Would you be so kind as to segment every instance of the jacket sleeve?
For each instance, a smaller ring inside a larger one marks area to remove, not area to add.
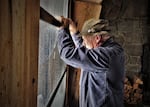
[[[109,51],[111,51],[111,48],[106,48],[100,47],[97,49],[91,49],[89,50],[83,46],[80,46],[76,47],[75,44],[72,39],[70,35],[65,29],[62,29],[58,31],[58,49],[61,57],[65,62],[66,63],[69,65],[73,66],[74,67],[91,70],[95,69],[99,69],[108,68],[109,66],[109,60],[110,56],[109,55]]]
[[[76,47],[79,47],[83,45],[83,43],[82,45],[83,41],[82,37],[81,37],[79,32],[76,33],[72,35],[71,36],[73,40],[73,42],[74,42]]]

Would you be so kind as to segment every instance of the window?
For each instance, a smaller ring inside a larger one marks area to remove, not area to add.
[[[38,83],[38,107],[42,107],[46,105],[51,97],[56,88],[57,85],[66,68],[66,66],[64,62],[60,59],[57,48],[57,34],[56,27],[47,23],[42,20],[40,20],[40,27],[39,46],[39,64]],[[42,7],[48,12],[55,16],[62,16],[67,17],[68,15],[68,0],[41,0],[40,2],[40,6]],[[55,107],[63,107],[63,105],[64,101],[62,99],[64,99],[65,91],[65,77],[62,82],[58,92],[56,92],[61,94],[56,95],[56,99],[54,99],[55,104],[52,105]],[[59,101],[60,98],[61,100]],[[60,102],[57,102],[58,101]]]

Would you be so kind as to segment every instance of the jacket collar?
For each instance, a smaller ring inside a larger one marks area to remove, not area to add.
[[[113,42],[114,42],[114,39],[115,38],[111,37],[105,41],[101,46],[104,47],[108,45]]]

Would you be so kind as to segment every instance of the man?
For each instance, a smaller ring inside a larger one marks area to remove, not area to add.
[[[119,44],[114,41],[110,34],[110,30],[108,25],[108,21],[103,19],[91,19],[86,21],[83,26],[83,27],[80,34],[78,31],[76,26],[74,22],[69,19],[63,18],[62,19],[63,25],[59,31],[58,32],[58,47],[61,58],[69,65],[76,67],[81,68],[80,89],[80,97],[79,104],[80,102],[80,107],[123,107],[123,102],[124,70],[124,54],[123,50]]]

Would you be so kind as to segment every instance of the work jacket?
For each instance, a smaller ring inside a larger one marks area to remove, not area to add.
[[[58,31],[58,49],[61,57],[64,61],[66,63],[71,66],[81,68],[80,87],[80,97],[79,104],[80,102],[80,107],[123,107],[123,103],[124,75],[124,54],[123,50],[119,44],[115,42],[114,42],[113,38],[110,38],[100,46],[96,48],[92,49],[87,49],[86,47],[82,46],[82,38],[76,34],[72,36],[71,37],[67,30],[63,29],[62,29]]]

